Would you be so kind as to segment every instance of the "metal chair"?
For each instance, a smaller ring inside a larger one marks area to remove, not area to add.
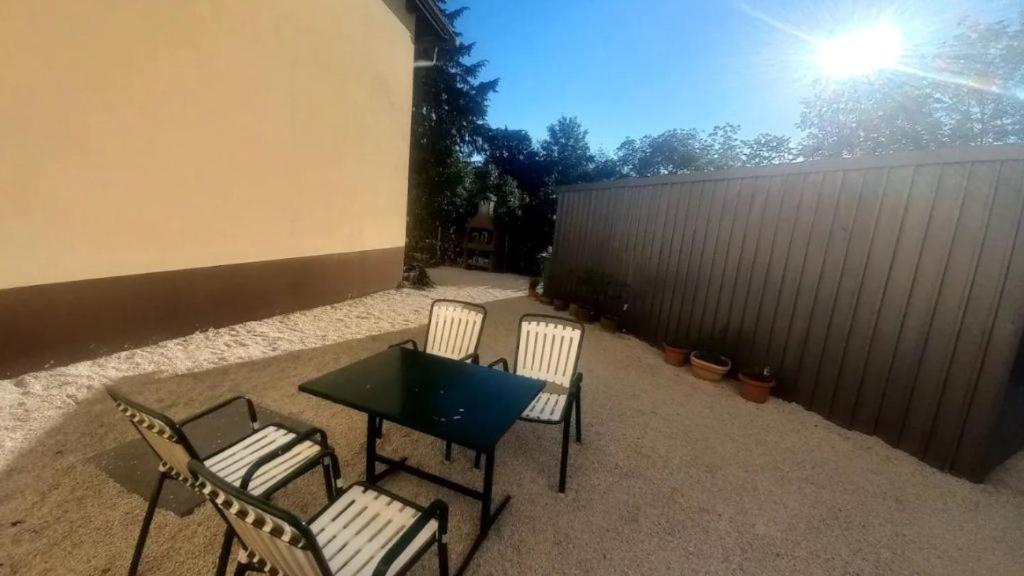
[[[440,299],[432,302],[423,352],[451,359],[479,364],[479,356],[478,351],[481,335],[486,317],[486,310],[483,306],[461,301]],[[392,347],[411,345],[414,350],[420,349],[416,341],[411,338],[389,346]],[[451,443],[446,441],[445,459],[450,462],[452,448]],[[379,439],[383,434],[383,419],[378,424],[377,435]]]
[[[188,469],[198,481],[201,490],[217,507],[222,517],[243,544],[250,560],[237,566],[235,576],[255,571],[292,576],[395,576],[406,573],[433,545],[437,545],[439,574],[448,576],[447,522],[449,509],[444,501],[436,500],[424,509],[395,495],[368,484],[358,483],[346,489],[311,518],[308,522],[262,498],[245,491],[211,471],[204,463],[192,459]]]
[[[575,436],[577,444],[582,442],[581,417],[581,392],[583,376],[578,367],[584,331],[583,323],[556,316],[533,314],[526,314],[520,319],[515,358],[512,370],[515,374],[537,379],[563,387],[565,392],[542,392],[523,413],[520,419],[531,422],[563,425],[562,444],[559,478],[559,492],[565,493],[571,424],[574,411],[576,423]],[[509,371],[509,364],[506,358],[500,358],[487,366],[494,367],[500,365],[505,371]]]
[[[201,461],[236,487],[268,498],[292,480],[318,467],[322,467],[327,495],[331,499],[336,493],[336,484],[340,479],[340,469],[337,458],[322,429],[312,428],[300,433],[279,424],[259,425],[254,404],[248,398],[241,396],[233,397],[182,420],[176,421],[156,410],[136,402],[113,390],[107,389],[118,410],[127,417],[160,460],[159,474],[147,507],[128,573],[133,576],[137,573],[153,516],[166,479],[173,478],[196,490],[196,480],[187,466],[193,460]],[[221,410],[237,402],[246,402],[251,433],[238,441],[212,454],[201,457],[182,428],[187,425]],[[226,572],[233,540],[232,531],[225,533],[216,573],[221,575]],[[249,560],[242,554],[238,562]]]

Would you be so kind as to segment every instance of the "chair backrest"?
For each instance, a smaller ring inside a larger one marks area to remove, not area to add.
[[[198,489],[214,503],[247,550],[270,568],[289,576],[326,576],[330,574],[327,564],[314,536],[307,525],[293,514],[272,504],[266,500],[239,489],[211,471],[198,460],[192,460],[189,465],[190,472],[196,478]]]
[[[107,389],[108,394],[114,402],[117,409],[129,419],[143,438],[162,461],[168,473],[182,481],[189,483],[193,480],[188,470],[188,464],[191,459],[198,457],[196,451],[175,421],[158,411],[127,398],[115,391]]]
[[[514,366],[514,373],[569,387],[577,371],[584,330],[583,324],[575,321],[560,317],[536,314],[528,314],[521,317]]]
[[[435,300],[432,304],[424,351],[434,355],[455,359],[459,359],[477,351],[486,314],[486,308],[475,304],[452,300]]]

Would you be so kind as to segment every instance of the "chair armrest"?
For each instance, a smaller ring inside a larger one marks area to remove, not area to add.
[[[407,530],[386,551],[372,573],[373,576],[386,576],[390,570],[393,563],[412,542],[415,538],[431,520],[436,520],[438,524],[438,540],[447,541],[448,515],[448,505],[442,500],[438,499],[433,501]]]
[[[210,415],[238,401],[243,401],[247,404],[247,408],[250,422],[254,427],[258,422],[254,404],[251,399],[245,396],[234,396],[190,416],[182,420],[178,421],[179,426],[183,426]]]
[[[458,359],[458,361],[463,362],[470,362],[474,364],[479,365],[479,354],[475,352],[467,355],[463,357]]]
[[[503,358],[500,358],[488,364],[487,366],[492,368],[500,364],[501,364],[504,371],[507,372],[509,371],[509,365],[507,359]]]
[[[323,451],[330,448],[327,443],[326,434],[321,430],[317,428],[312,428],[300,434],[298,434],[292,439],[264,455],[258,459],[248,467],[238,486],[243,490],[248,490],[248,486],[256,472],[268,463],[291,450],[303,442],[310,440],[314,436],[319,435],[318,443]]]
[[[581,372],[577,372],[573,377],[571,381],[570,386],[569,394],[573,396],[577,394],[581,388],[583,379],[583,375]]]
[[[415,340],[411,339],[408,339],[388,346],[389,350],[391,348],[400,347],[408,344],[412,345],[413,350],[419,350],[418,346]]]
[[[272,495],[289,484],[296,479],[314,469],[323,465],[323,458],[329,458],[333,456],[334,450],[330,448],[320,450],[316,455],[316,459],[311,459],[274,483],[258,495],[263,498],[270,499]]]

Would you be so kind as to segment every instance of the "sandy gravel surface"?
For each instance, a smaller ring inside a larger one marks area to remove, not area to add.
[[[478,303],[525,294],[527,280],[523,277],[475,272],[452,268],[438,268],[430,272],[438,286],[428,290],[390,290],[336,304],[203,332],[63,367],[26,374],[14,379],[0,380],[0,469],[10,460],[24,444],[42,433],[83,398],[99,386],[125,376],[157,372],[176,374],[203,370],[215,367],[392,331],[426,323],[431,300],[448,297]]]
[[[842,429],[796,405],[777,401],[755,406],[740,399],[732,385],[707,383],[662,362],[656,350],[634,339],[589,328],[584,340],[584,443],[571,449],[568,494],[556,493],[560,429],[522,422],[513,427],[498,446],[495,493],[514,496],[468,574],[478,575],[577,574],[626,575],[1020,575],[1024,560],[1024,459],[1020,454],[995,472],[988,483],[979,486],[940,472],[872,437]],[[0,475],[0,575],[124,574],[146,500],[122,488],[94,465],[95,456],[138,437],[102,393],[94,391],[66,413],[49,433],[33,441]],[[127,393],[181,417],[230,394],[248,393],[264,407],[323,426],[340,455],[345,480],[361,479],[366,421],[363,414],[297,392],[297,383],[373,353],[398,339],[423,336],[422,326],[165,378],[139,378],[123,385]],[[141,572],[147,576],[211,574],[224,525],[210,506],[184,518],[158,511]],[[413,463],[465,483],[480,483],[469,453],[459,448],[453,464],[443,464],[441,442],[389,424],[380,450],[391,455],[409,455]],[[384,487],[424,504],[439,496],[451,504],[453,563],[465,554],[478,519],[475,501],[398,473],[385,480]],[[491,302],[481,352],[485,361],[512,353],[516,321],[524,311],[551,311],[524,298]],[[324,503],[320,479],[315,474],[287,490],[280,502],[309,514]],[[433,551],[411,574],[436,574]]]

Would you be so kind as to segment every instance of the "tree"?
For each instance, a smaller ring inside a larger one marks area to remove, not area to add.
[[[498,80],[482,81],[478,80],[487,61],[470,61],[475,44],[444,43],[438,47],[438,65],[416,70],[414,80],[409,202],[407,213],[407,243],[411,252],[429,253],[444,259],[453,259],[458,252],[465,212],[471,203],[473,170],[468,160],[481,149],[488,99],[497,88]],[[445,12],[450,22],[456,22],[466,8]]]
[[[550,165],[552,184],[557,185],[573,184],[588,181],[594,160],[587,138],[588,133],[577,118],[563,116],[547,127],[547,137],[540,145],[542,158]]]
[[[769,133],[761,133],[751,139],[742,141],[742,163],[746,166],[761,166],[781,163],[792,162],[796,160],[796,153],[793,148],[791,138],[787,136],[774,135]]]

